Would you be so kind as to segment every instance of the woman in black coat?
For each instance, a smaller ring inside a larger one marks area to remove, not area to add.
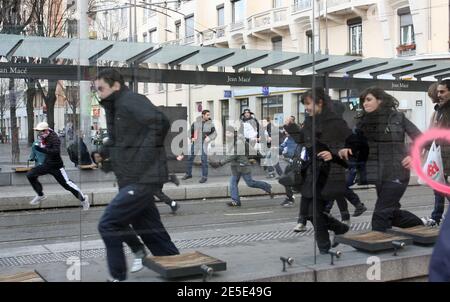
[[[365,90],[359,98],[364,111],[357,125],[353,135],[347,140],[347,148],[339,152],[341,158],[346,159],[352,154],[351,148],[357,144],[360,137],[366,138],[369,146],[369,154],[367,162],[367,182],[376,185],[377,199],[372,219],[372,230],[384,232],[393,226],[404,228],[412,227],[423,224],[420,218],[410,212],[401,210],[400,200],[407,188],[410,177],[411,160],[405,142],[406,135],[413,139],[421,134],[420,130],[400,112],[396,110],[399,103],[395,98],[379,88],[373,87]]]
[[[343,195],[345,191],[345,168],[346,164],[337,154],[345,145],[345,141],[351,132],[345,121],[334,112],[331,99],[325,94],[323,89],[316,88],[314,96],[312,91],[306,92],[302,97],[302,101],[309,116],[305,120],[304,127],[300,128],[295,124],[290,124],[285,126],[286,131],[291,134],[296,143],[306,147],[309,164],[304,173],[304,181],[301,187],[302,198],[300,208],[299,222],[304,223],[308,220],[312,221],[315,229],[318,248],[322,254],[327,253],[331,247],[328,230],[332,230],[337,234],[343,234],[350,230],[348,226],[325,213],[325,206],[328,200],[333,200]],[[313,168],[312,159],[316,160],[316,180],[313,179]],[[316,201],[314,204],[312,186],[316,182]],[[313,133],[313,115],[315,119],[316,125],[315,133]],[[316,220],[314,222],[313,208],[315,204]],[[312,149],[315,143],[315,150]]]

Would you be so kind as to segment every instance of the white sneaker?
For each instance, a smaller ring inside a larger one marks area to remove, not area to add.
[[[85,200],[81,201],[83,208],[84,212],[85,211],[89,210],[90,206],[89,200],[89,196],[88,195],[84,195],[84,199]]]
[[[295,228],[292,230],[295,232],[305,232],[307,229],[305,225],[301,223],[300,223],[298,224],[297,224]]]
[[[142,258],[135,258],[133,262],[132,268],[131,268],[130,272],[133,273],[137,272],[143,269]]]
[[[47,198],[44,194],[43,196],[38,196],[34,197],[32,201],[31,200],[30,205],[39,205],[41,201],[45,200]]]

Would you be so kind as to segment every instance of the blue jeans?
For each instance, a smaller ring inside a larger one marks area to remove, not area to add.
[[[363,184],[367,184],[367,179],[366,162],[360,162],[350,161],[348,162],[349,170],[347,180],[347,187],[351,187],[355,182],[356,176],[358,172],[360,177],[359,182]]]
[[[236,201],[236,202],[240,203],[240,198],[239,194],[238,185],[239,182],[241,177],[243,178],[248,187],[257,188],[261,189],[268,193],[272,192],[271,191],[271,185],[263,181],[257,181],[253,179],[250,173],[246,174],[242,174],[236,175],[231,176],[230,180],[231,196],[232,200]]]
[[[148,184],[132,184],[121,188],[116,196],[107,207],[99,222],[98,229],[106,247],[106,252],[108,267],[111,275],[114,279],[125,280],[127,272],[126,261],[122,242],[126,242],[134,251],[139,245],[136,234],[138,234],[154,256],[166,256],[179,254],[178,250],[172,241],[161,221],[160,214],[154,203],[153,194],[159,187]]]
[[[430,217],[438,223],[440,223],[441,220],[444,212],[445,206],[445,198],[450,201],[450,196],[448,196],[444,194],[437,191],[434,191],[435,200],[435,204],[434,209]],[[447,177],[445,177],[445,181],[447,185],[448,184]]]
[[[207,156],[205,148],[207,147],[206,145],[202,144],[201,162],[202,168],[202,176],[206,178],[208,175],[208,169]],[[189,157],[188,162],[188,166],[186,174],[190,176],[192,176],[192,172],[193,164],[195,157],[195,149],[198,149],[198,144],[191,144],[191,154]]]

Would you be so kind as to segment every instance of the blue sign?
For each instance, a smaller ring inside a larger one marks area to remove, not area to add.
[[[262,95],[264,96],[268,96],[270,94],[269,89],[269,87],[262,87]]]
[[[232,91],[230,90],[224,90],[224,98],[232,98]]]

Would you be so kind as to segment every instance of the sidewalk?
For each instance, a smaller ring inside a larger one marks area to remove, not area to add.
[[[312,231],[300,234],[291,232],[291,223],[285,224],[262,226],[250,226],[244,230],[240,227],[226,230],[226,234],[220,231],[213,237],[201,231],[171,234],[181,253],[198,251],[227,262],[227,271],[215,273],[211,281],[218,282],[260,281],[267,282],[336,282],[373,281],[426,280],[432,248],[411,245],[398,252],[398,256],[393,256],[393,251],[371,254],[358,251],[349,246],[341,245],[335,249],[342,252],[341,259],[334,259],[334,265],[330,265],[330,255],[317,255],[317,263],[314,264],[314,245]],[[78,281],[66,279],[69,267],[73,267],[73,263],[66,262],[69,257],[81,257],[81,282],[104,282],[108,276],[103,242],[99,240],[86,241],[32,246],[22,249],[18,248],[0,253],[0,274],[11,274],[25,271],[36,270],[46,280],[52,282],[61,282]],[[145,267],[142,271],[128,275],[128,281],[141,282],[159,282],[168,281]],[[380,280],[368,280],[369,270],[373,265],[369,258],[375,256],[380,262]],[[294,258],[294,263],[282,272],[281,256]],[[171,281],[201,281],[201,275],[187,278],[177,279]],[[230,236],[239,237],[241,241],[226,242]],[[131,267],[132,256],[127,248],[128,267]],[[351,229],[355,230],[360,226],[354,223]],[[210,245],[196,242],[217,242]],[[5,263],[15,263],[6,266]]]
[[[0,211],[24,210],[50,208],[73,207],[79,206],[79,201],[75,199],[71,193],[66,191],[54,181],[52,184],[43,184],[44,191],[48,198],[38,207],[29,205],[29,201],[36,195],[30,185],[10,186],[0,186]],[[198,183],[199,177],[194,177],[186,181],[181,181],[179,188],[170,182],[164,186],[163,192],[175,200],[183,200],[219,198],[225,198],[230,196],[229,176],[216,176],[214,177],[209,177],[207,182],[203,184]],[[108,204],[117,193],[118,189],[114,181],[101,182],[81,183],[74,181],[80,187],[84,194],[89,194],[91,205],[96,206],[104,205]],[[241,181],[239,185],[239,191],[241,196],[248,196],[267,195],[263,190],[246,187],[245,181]],[[284,194],[285,190],[276,179],[268,179],[263,176],[255,176],[255,179],[265,181],[272,185],[272,189],[275,194]],[[178,175],[180,179],[183,175]]]

